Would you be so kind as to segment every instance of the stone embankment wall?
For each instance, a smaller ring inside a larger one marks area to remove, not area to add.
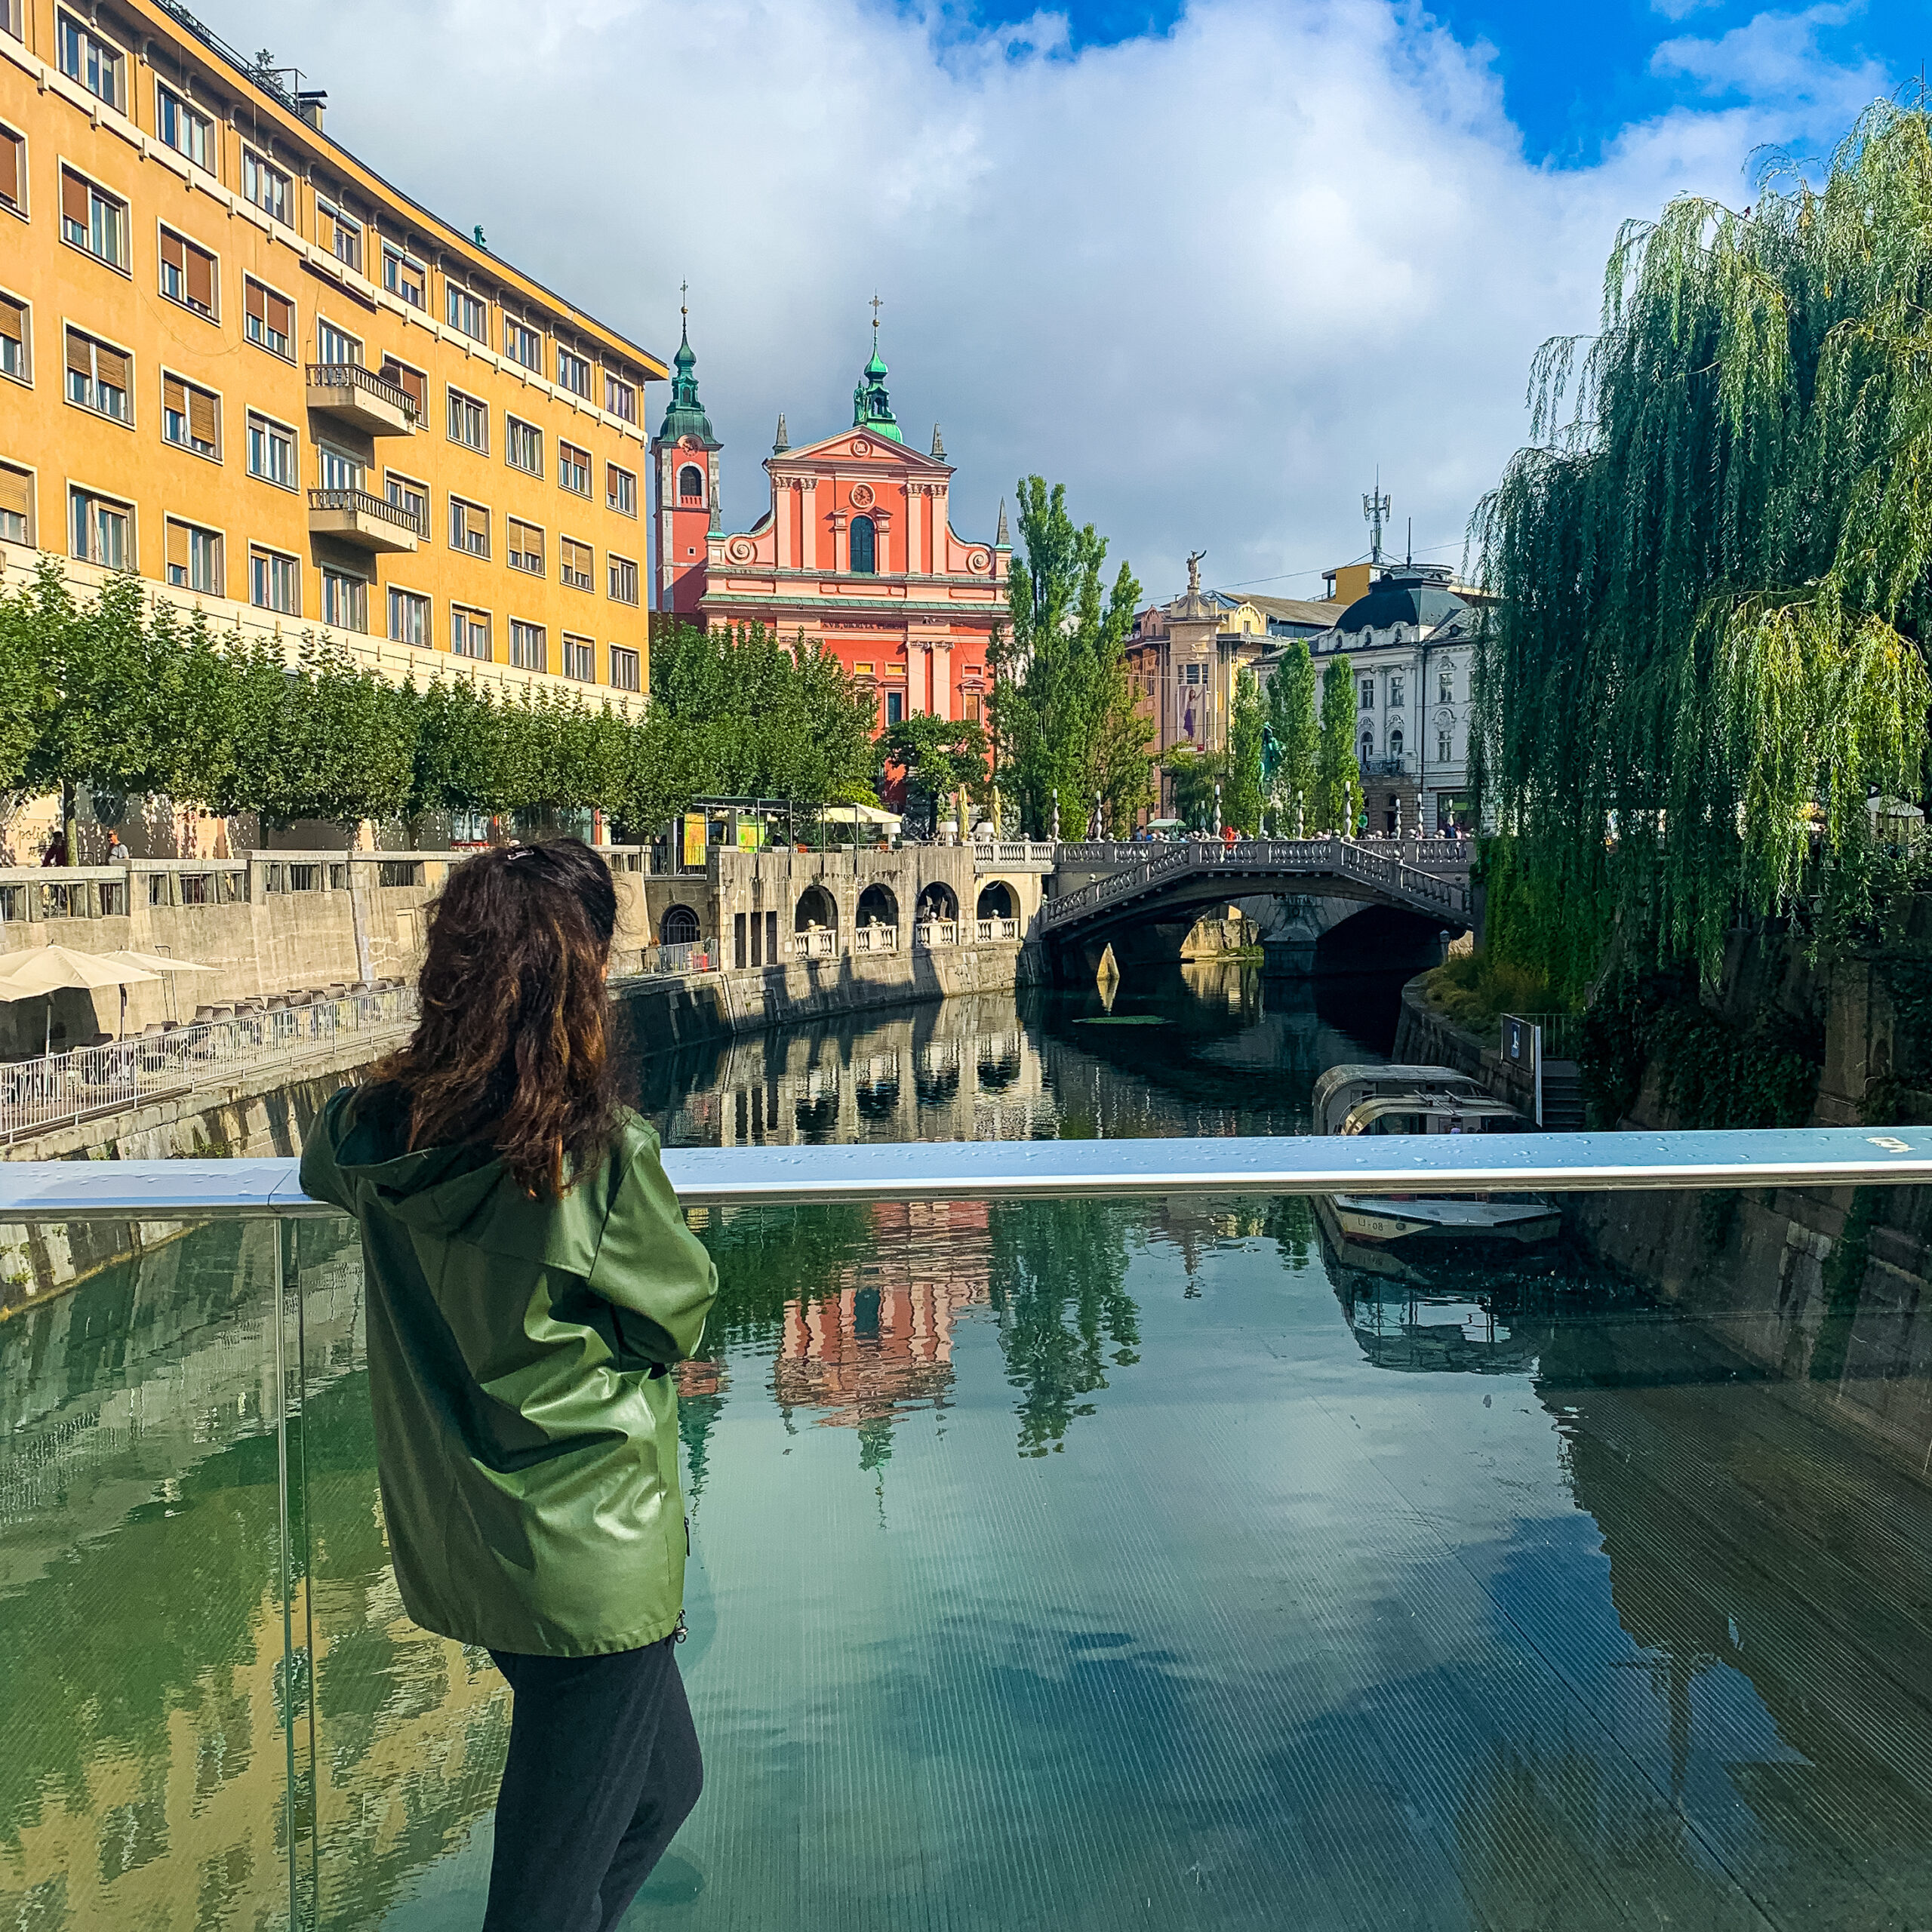
[[[1657,1295],[1678,1317],[1701,1321],[1737,1352],[1743,1373],[1762,1371],[1773,1393],[1921,1474],[1932,1454],[1932,1189],[1783,1189],[1690,1193],[1620,1192],[1566,1196],[1567,1220],[1595,1255]],[[1811,1124],[1844,1127],[1897,1118],[1898,1091],[1873,1090],[1900,1066],[1901,1023],[1880,974],[1862,962],[1837,967],[1824,977],[1789,937],[1740,931],[1732,936],[1714,1004],[1740,1026],[1772,1005],[1824,1015],[1825,1060]],[[1397,1057],[1452,1060],[1460,1029],[1406,995]],[[1665,1101],[1665,1068],[1653,1063],[1622,1128],[1653,1131],[1684,1126]],[[1906,1091],[1905,1118],[1925,1119],[1925,1097]]]
[[[980,993],[1001,992],[1039,980],[1041,967],[1036,949],[1009,942],[889,954],[791,961],[783,966],[614,983],[626,1044],[631,1053],[641,1057],[699,1042],[849,1014]]]

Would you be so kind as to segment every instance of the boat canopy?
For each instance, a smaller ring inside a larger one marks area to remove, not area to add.
[[[1320,1075],[1312,1089],[1312,1124],[1315,1133],[1327,1135],[1339,1134],[1350,1110],[1365,1100],[1383,1097],[1423,1094],[1478,1102],[1491,1100],[1487,1088],[1472,1077],[1447,1067],[1426,1065],[1349,1063],[1333,1066]]]

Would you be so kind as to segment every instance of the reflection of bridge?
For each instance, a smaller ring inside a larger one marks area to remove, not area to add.
[[[1126,848],[1137,856],[1078,887],[1051,897],[1041,908],[1038,929],[1063,971],[1075,955],[1096,966],[1104,949],[1137,927],[1187,927],[1207,908],[1246,897],[1266,897],[1342,901],[1305,937],[1309,953],[1321,929],[1369,906],[1384,907],[1433,936],[1444,928],[1464,930],[1472,923],[1466,848],[1429,841],[1425,848],[1330,837],[1312,839],[1192,842],[1154,849]]]

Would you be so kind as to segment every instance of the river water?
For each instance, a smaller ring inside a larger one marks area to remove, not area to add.
[[[1306,1205],[1177,1196],[1160,1204],[948,1204],[736,1213],[704,1220],[723,1286],[703,1355],[681,1373],[693,1537],[684,1667],[709,1761],[706,1797],[626,1924],[680,1928],[1546,1927],[1920,1925],[1932,1923],[1929,1492],[1799,1386],[1730,1352],[1715,1312],[1657,1300],[1565,1249],[1535,1266],[1401,1281],[1331,1250]],[[449,1929],[480,1922],[508,1698],[488,1662],[403,1617],[383,1552],[364,1389],[359,1264],[345,1227],[315,1223],[290,1234],[279,1273],[272,1229],[205,1229],[0,1326],[0,1927]],[[679,1143],[1300,1132],[1321,1069],[1388,1050],[1393,987],[1264,992],[1251,971],[1219,967],[1091,996],[967,1000],[645,1062],[638,1099]]]

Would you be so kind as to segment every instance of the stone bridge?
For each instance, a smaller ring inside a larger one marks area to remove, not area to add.
[[[1303,974],[1318,970],[1315,949],[1332,931],[1355,964],[1420,968],[1440,961],[1444,933],[1466,931],[1473,921],[1466,841],[1359,841],[1331,837],[1310,839],[1192,842],[1152,848],[1142,844],[1062,845],[1056,869],[1057,892],[1042,905],[1036,929],[1062,981],[1091,974],[1110,947],[1118,959],[1177,956],[1182,937],[1202,914],[1229,903],[1263,901],[1263,947],[1270,970]]]

